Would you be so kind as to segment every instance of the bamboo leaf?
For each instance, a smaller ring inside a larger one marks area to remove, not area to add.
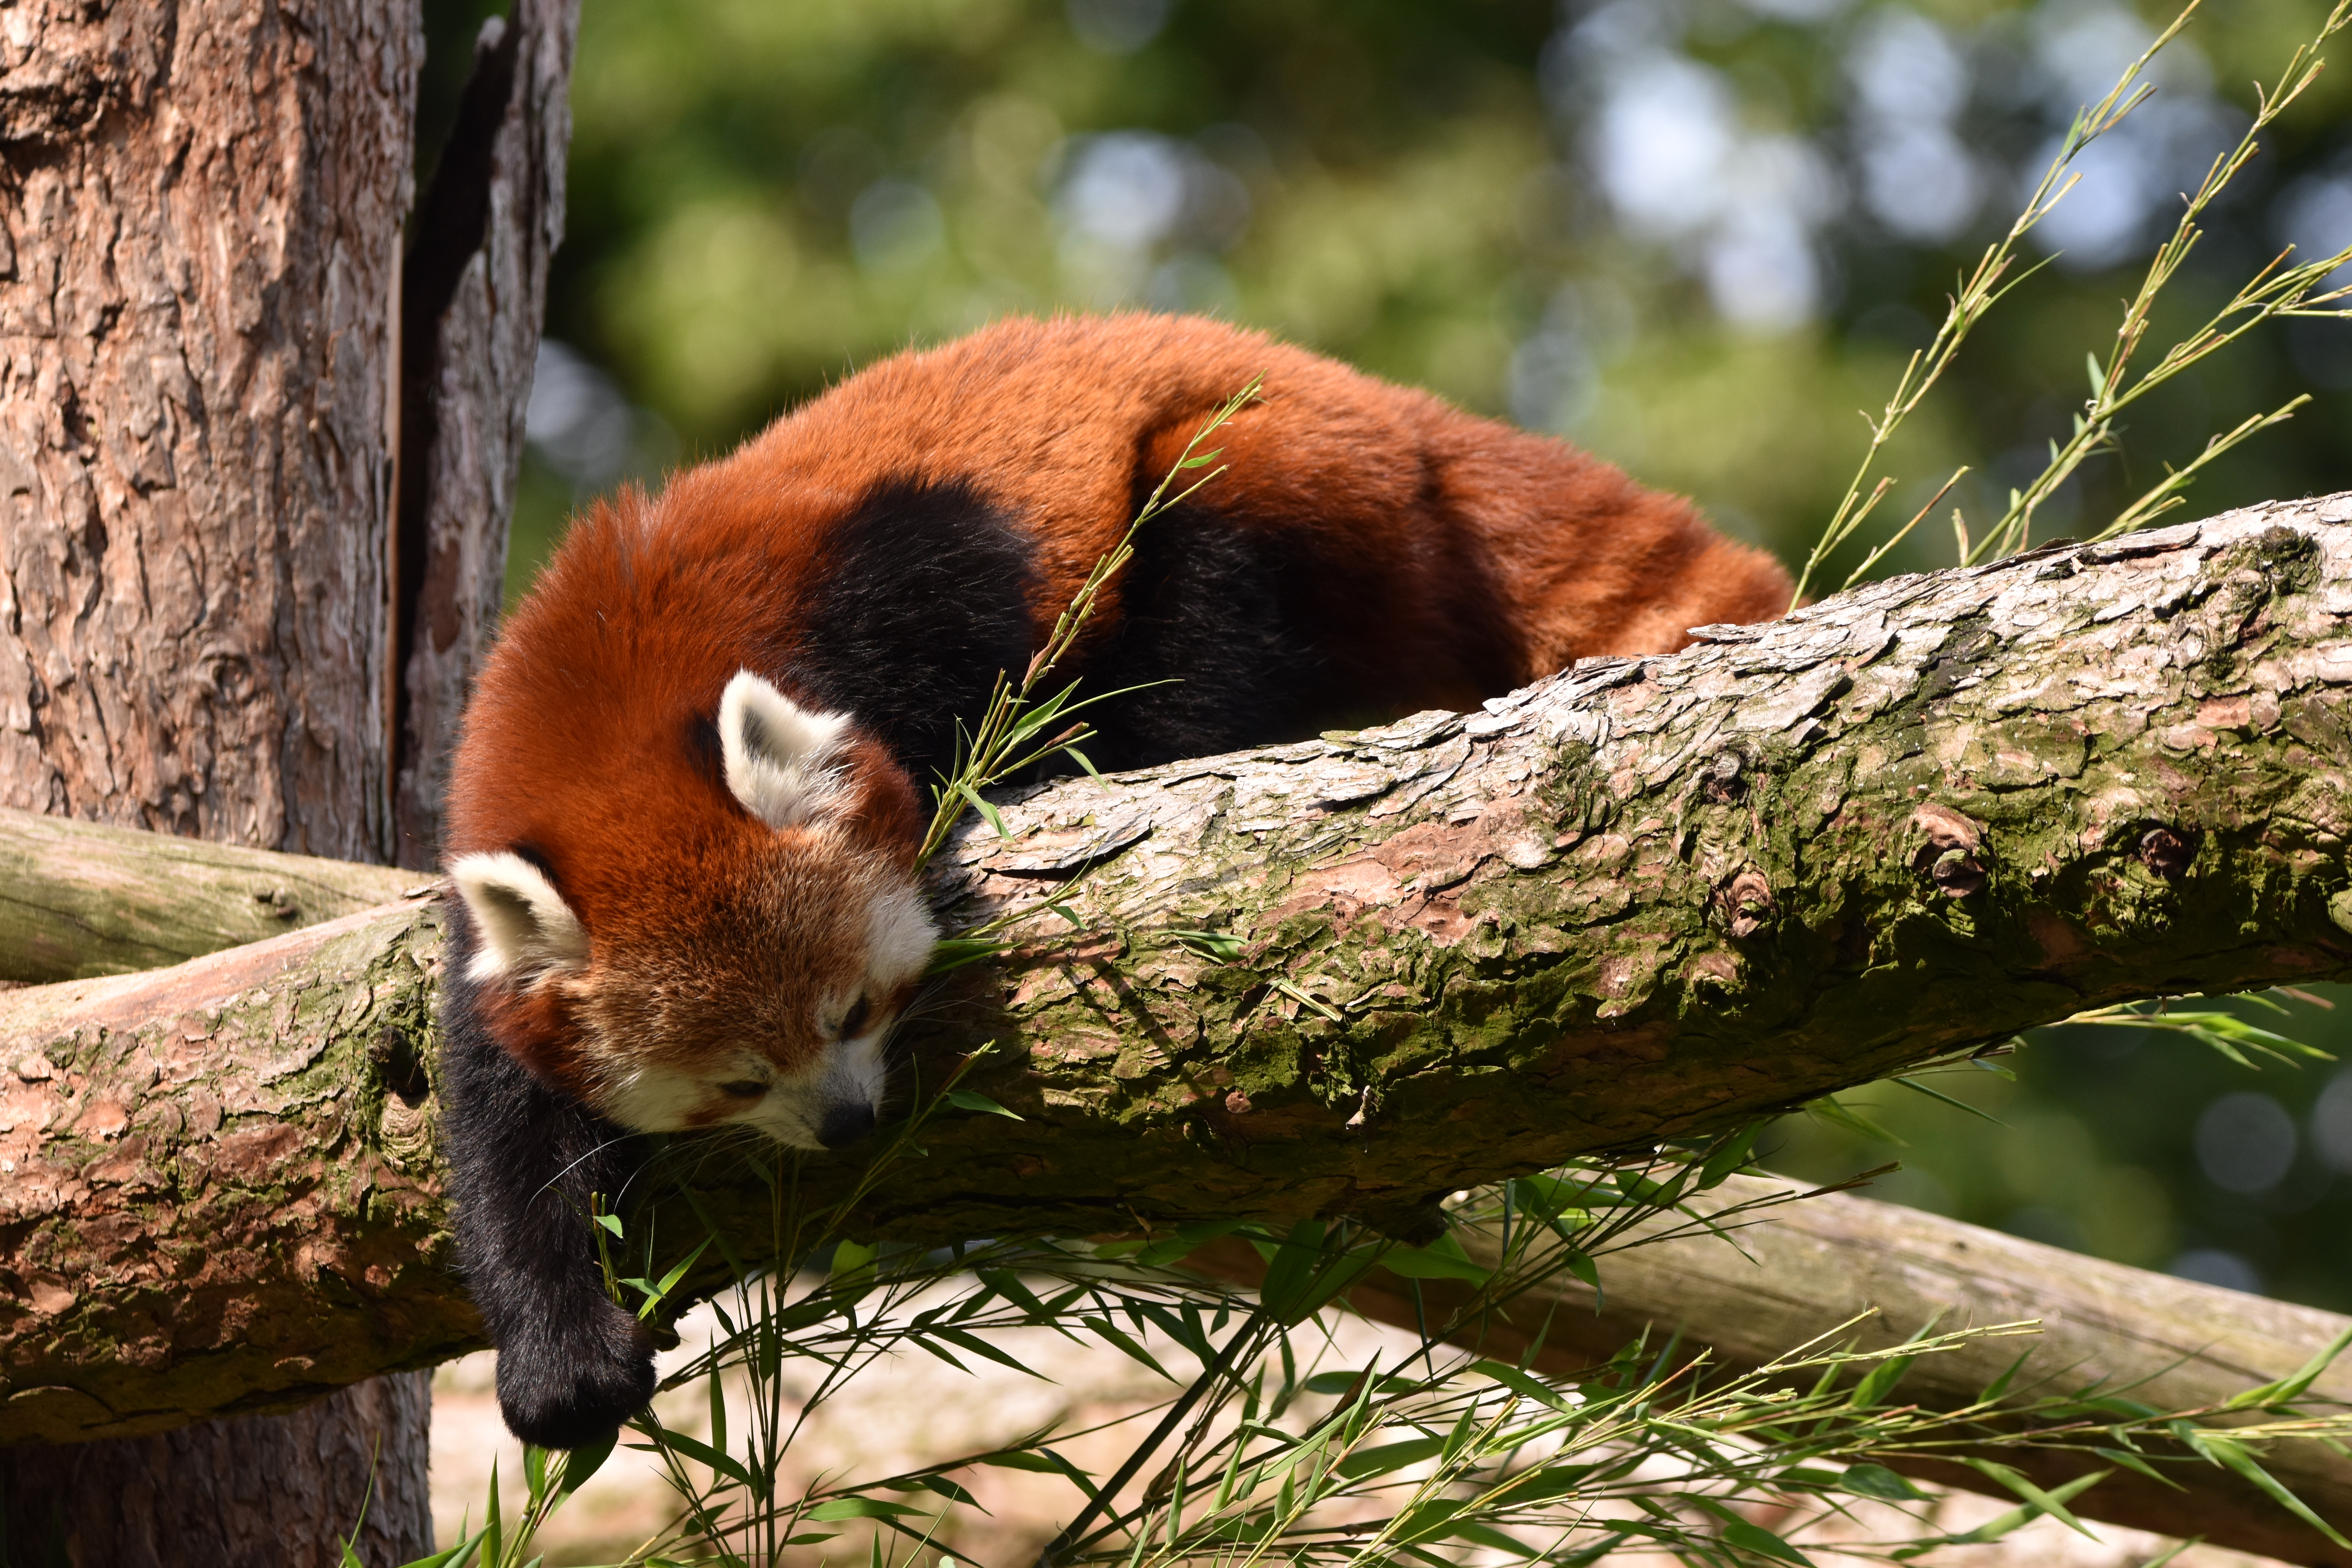
[[[1406,1279],[1457,1279],[1482,1285],[1491,1278],[1491,1272],[1470,1258],[1455,1237],[1448,1233],[1424,1247],[1393,1246],[1380,1259],[1381,1266]]]
[[[1439,1455],[1445,1447],[1446,1438],[1428,1437],[1398,1442],[1359,1450],[1348,1455],[1338,1463],[1337,1471],[1343,1479],[1359,1479],[1368,1477],[1387,1474]]]
[[[1748,1163],[1755,1142],[1767,1124],[1763,1120],[1749,1123],[1721,1139],[1709,1152],[1700,1170],[1697,1190],[1712,1190]]]
[[[1305,1289],[1320,1258],[1327,1227],[1319,1221],[1310,1219],[1299,1221],[1275,1250],[1259,1288],[1260,1300],[1276,1315],[1287,1319],[1288,1311]]]
[[[1774,1532],[1744,1520],[1735,1520],[1723,1525],[1719,1537],[1725,1542],[1781,1561],[1811,1567],[1811,1560]]]
[[[747,1487],[751,1484],[751,1477],[736,1460],[702,1441],[687,1435],[666,1429],[656,1435],[659,1443],[705,1465],[714,1471]]]
[[[1173,941],[1219,963],[1232,963],[1241,957],[1247,947],[1244,940],[1227,933],[1174,928],[1163,933]]]
[[[2048,1492],[2011,1468],[1990,1460],[1969,1457],[1958,1460],[2005,1487],[2041,1511],[2056,1518],[2071,1529],[2096,1542],[2097,1538],[2063,1505],[2069,1494],[2063,1487]],[[2113,1473],[2104,1469],[2076,1480],[2090,1484]]]
[[[1343,1016],[1330,1005],[1315,996],[1295,983],[1286,978],[1277,976],[1268,982],[1272,988],[1288,996],[1311,1010],[1333,1021],[1342,1021]]]
[[[1013,944],[999,939],[987,937],[946,937],[935,942],[930,961],[925,971],[926,976],[938,976],[1009,951]]]
[[[968,1352],[1028,1375],[1050,1383],[1054,1380],[1024,1364],[1008,1352],[967,1331],[950,1327],[937,1327],[929,1331]]]
[[[1861,1463],[1849,1466],[1838,1479],[1838,1485],[1853,1494],[1890,1501],[1927,1500],[1927,1494],[1921,1492],[1907,1479],[1896,1472],[1877,1464]]]
[[[1876,1363],[1859,1382],[1848,1402],[1850,1407],[1858,1410],[1874,1406],[1898,1384],[1917,1358],[1906,1355],[1893,1357]]]
[[[648,1320],[712,1244],[714,1237],[707,1237],[688,1256],[667,1272],[657,1284],[648,1287],[638,1279],[626,1282],[644,1289],[647,1298],[636,1313],[640,1321]]]
[[[1842,1102],[1834,1096],[1825,1096],[1807,1103],[1803,1109],[1810,1114],[1866,1139],[1900,1147],[1907,1146],[1905,1142],[1867,1117]]]
[[[2293,1514],[2317,1530],[2338,1546],[2352,1550],[2352,1542],[2326,1521],[2260,1465],[2237,1442],[2206,1433],[2203,1440],[2196,1445],[2201,1453],[2247,1479]]]
[[[1564,1249],[1562,1261],[1570,1273],[1597,1292],[1601,1289],[1601,1279],[1595,1260],[1580,1248],[1571,1246]]]
[[[2176,1491],[2186,1491],[2179,1484],[2161,1473],[2140,1456],[2121,1449],[2105,1447],[2097,1447],[2093,1451],[2112,1462],[2130,1469]]]
[[[2242,1392],[2226,1402],[2224,1408],[2242,1409],[2256,1405],[2288,1404],[2303,1395],[2322,1373],[2352,1344],[2352,1328],[2348,1328],[2312,1357],[2298,1371],[2288,1377]]]
[[[1026,1120],[989,1097],[976,1091],[958,1089],[948,1091],[942,1098],[949,1103],[961,1109],[1001,1116],[1018,1121]]]
[[[1473,1363],[1471,1370],[1509,1388],[1528,1398],[1564,1412],[1571,1408],[1560,1393],[1521,1369],[1489,1360],[1483,1360]]]
[[[1995,1117],[1977,1107],[1969,1104],[1927,1084],[1908,1077],[1895,1076],[1890,1081],[1998,1127],[2004,1125]]]
[[[610,1457],[617,1443],[618,1432],[616,1428],[613,1433],[568,1451],[560,1485],[562,1495],[568,1497],[598,1472]],[[716,1377],[711,1379],[714,1389],[719,1385]]]
[[[808,1510],[803,1517],[814,1522],[829,1522],[853,1519],[878,1519],[888,1520],[920,1514],[923,1510],[915,1507],[876,1499],[858,1497],[835,1499],[820,1503]]]
[[[473,1562],[476,1551],[483,1542],[487,1534],[485,1531],[477,1532],[449,1548],[404,1564],[400,1568],[466,1568]]]
[[[2020,1353],[1998,1377],[1983,1390],[1979,1396],[1979,1402],[1989,1404],[1998,1400],[2004,1395],[2016,1375],[2033,1352],[2031,1348]]]
[[[1436,1498],[1419,1502],[1400,1516],[1393,1528],[1392,1539],[1402,1544],[1440,1539],[1452,1533],[1450,1522],[1469,1503],[1465,1500]]]
[[[1139,1342],[1105,1319],[1095,1317],[1085,1317],[1079,1320],[1082,1324],[1141,1364],[1146,1366],[1170,1383],[1178,1382]]]
[[[1531,1561],[1542,1557],[1544,1553],[1510,1535],[1489,1525],[1470,1521],[1455,1523],[1453,1531],[1454,1538]],[[1454,1568],[1451,1563],[1445,1568]]]
[[[968,805],[977,811],[1002,840],[1010,841],[1013,837],[1004,822],[998,808],[980,795],[970,784],[959,783],[957,789]]]
[[[1361,1381],[1369,1377],[1370,1389],[1374,1394],[1387,1395],[1411,1393],[1422,1386],[1421,1380],[1399,1375],[1372,1373],[1367,1369],[1363,1371],[1336,1371],[1316,1373],[1305,1380],[1301,1386],[1308,1392],[1327,1395],[1345,1394],[1357,1388]]]

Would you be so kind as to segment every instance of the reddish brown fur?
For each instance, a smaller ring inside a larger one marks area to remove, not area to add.
[[[1609,465],[1255,335],[1199,320],[1129,317],[1006,321],[953,344],[874,365],[720,460],[676,476],[657,499],[627,489],[580,519],[480,677],[452,777],[446,849],[459,889],[442,1005],[445,1121],[463,1267],[499,1351],[499,1402],[512,1429],[541,1446],[603,1442],[653,1391],[650,1342],[605,1292],[602,1268],[572,1215],[628,1186],[634,1157],[618,1133],[733,1124],[802,1148],[845,1149],[872,1131],[887,1093],[887,1032],[923,972],[934,933],[911,878],[924,813],[907,767],[946,750],[942,711],[979,703],[998,662],[1020,662],[1207,416],[1260,374],[1265,396],[1219,435],[1227,471],[1147,533],[1064,674],[1181,679],[1104,710],[1102,756],[1135,762],[1441,706],[1461,708],[1589,656],[1671,650],[1695,624],[1776,616],[1790,589],[1769,558],[1708,532],[1684,501],[1639,489]]]
[[[679,952],[659,973],[606,975],[642,995],[599,1004],[634,1011],[650,1049],[696,1050],[702,1032],[665,1026],[658,1012],[699,961],[719,965],[697,985],[721,984],[756,948],[763,963],[814,963],[827,933],[750,930],[781,864],[779,837],[712,784],[687,739],[738,668],[787,668],[797,637],[795,599],[826,529],[885,476],[969,482],[995,500],[1039,542],[1045,579],[1030,603],[1040,637],[1204,417],[1251,378],[1264,374],[1264,397],[1216,437],[1226,468],[1202,498],[1216,512],[1305,527],[1318,543],[1320,646],[1354,684],[1396,711],[1465,706],[1591,655],[1668,652],[1697,624],[1770,618],[1785,609],[1790,585],[1777,563],[1709,531],[1685,500],[1641,489],[1616,468],[1555,439],[1531,436],[1251,332],[1197,319],[1126,316],[1005,321],[953,343],[874,364],[723,458],[675,476],[656,499],[628,489],[583,515],[508,627],[477,689],[449,797],[449,855],[532,846],[556,861],[563,894],[606,952]],[[905,774],[870,741],[859,742],[857,836],[906,868],[922,815]],[[562,1026],[537,1017],[510,1040],[547,1071]],[[723,930],[697,919],[704,909],[728,910]]]

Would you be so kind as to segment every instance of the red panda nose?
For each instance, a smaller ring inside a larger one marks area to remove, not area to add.
[[[828,1150],[843,1149],[861,1142],[872,1132],[876,1124],[876,1115],[873,1106],[862,1100],[839,1103],[826,1111],[817,1131],[818,1141]]]

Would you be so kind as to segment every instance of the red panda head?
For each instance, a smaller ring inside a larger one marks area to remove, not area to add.
[[[806,710],[748,669],[729,679],[716,712],[723,782],[738,810],[652,858],[632,857],[626,874],[581,878],[524,847],[460,855],[449,869],[479,935],[468,969],[494,1027],[513,1049],[618,1124],[645,1131],[741,1124],[798,1148],[842,1147],[872,1128],[886,1087],[885,1037],[926,966],[936,934],[912,876],[917,815],[911,785],[883,747],[844,715]]]

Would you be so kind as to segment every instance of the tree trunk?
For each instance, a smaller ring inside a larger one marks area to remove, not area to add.
[[[0,510],[7,518],[0,601],[0,805],[352,860],[431,859],[433,819],[447,725],[494,611],[548,256],[560,227],[567,78],[577,0],[520,0],[446,163],[404,269],[420,36],[415,9],[374,0],[312,0],[258,9],[203,0],[131,0],[107,8],[37,0],[0,58]],[[423,1373],[346,1390],[296,1415],[229,1422],[142,1443],[12,1450],[0,1462],[0,1502],[21,1552],[56,1526],[69,1560],[84,1563],[331,1563],[367,1504],[363,1557],[397,1562],[429,1549]],[[352,881],[322,875],[299,887],[274,883],[229,921],[292,923]],[[173,958],[118,909],[95,912],[118,941],[78,973]],[[52,937],[91,909],[65,899],[40,913]],[[45,978],[35,939],[17,976]],[[413,384],[403,385],[403,305]]]
[[[972,1083],[1028,1119],[947,1115],[861,1212],[858,1226],[908,1240],[1356,1211],[1407,1229],[1432,1195],[1596,1152],[1723,1125],[2109,1001],[2352,974],[2343,688],[2352,684],[2352,497],[2336,497],[1862,589],[1767,627],[1721,631],[1675,657],[1592,664],[1466,716],[1430,714],[1385,730],[1012,794],[1002,805],[1011,842],[974,825],[941,859],[938,894],[964,918],[1027,910],[1024,947],[958,974],[908,1032],[922,1084],[986,1045]],[[0,1356],[25,1436],[153,1432],[236,1404],[257,1409],[477,1343],[478,1324],[451,1276],[432,1131],[430,1026],[438,911],[415,905],[363,912],[168,969],[0,994],[0,1167],[15,1171],[0,1231]],[[698,1202],[765,1236],[766,1187],[735,1166],[697,1162]],[[840,1194],[851,1163],[812,1157],[798,1177],[812,1202]],[[699,1223],[680,1205],[657,1234],[682,1250]]]
[[[426,1448],[431,1401],[429,1373],[376,1377],[285,1415],[204,1423],[142,1438],[9,1450],[1,1474],[13,1566],[70,1563],[81,1568],[210,1563],[268,1565],[337,1563],[337,1541],[355,1534],[354,1548],[372,1568],[408,1561],[430,1549],[431,1521],[425,1467],[404,1457]]]
[[[565,156],[571,132],[567,94],[579,0],[513,0],[510,17],[486,25],[447,150],[415,220],[402,300],[404,391],[394,595],[395,863],[417,868],[436,866],[441,802],[473,671],[488,648],[503,599],[508,539],[551,258],[562,232]]]
[[[349,859],[386,858],[390,775],[383,685],[360,677],[386,666],[383,596],[391,519],[394,369],[388,351],[409,166],[418,37],[415,16],[374,0],[319,0],[297,8],[152,0],[98,7],[41,0],[0,85],[7,158],[1,165],[0,495],[6,506],[7,603],[0,605],[0,805]]]

